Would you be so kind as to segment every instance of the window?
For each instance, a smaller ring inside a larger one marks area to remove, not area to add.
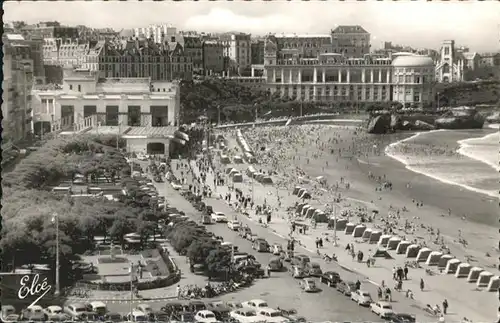
[[[69,87],[70,91],[71,90],[73,89],[73,85],[70,84]]]
[[[79,83],[78,87],[78,91],[81,92],[81,86]]]

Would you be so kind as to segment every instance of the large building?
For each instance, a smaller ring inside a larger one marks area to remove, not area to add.
[[[298,55],[305,58],[314,58],[321,53],[332,53],[331,40],[331,35],[325,34],[276,34],[274,35],[270,35],[266,38],[275,44],[279,52],[279,56],[285,59]]]
[[[150,25],[147,27],[133,28],[133,38],[144,38],[148,39],[152,38],[155,43],[162,43],[165,36],[169,36],[177,34],[177,29],[169,24],[160,24],[156,25]]]
[[[196,72],[201,73],[203,69],[203,44],[200,35],[194,34],[186,34],[180,33],[175,36],[175,40],[169,39],[169,42],[178,42],[182,47],[185,55],[191,58],[192,63],[193,67],[193,71]]]
[[[264,49],[265,41],[261,39],[253,39],[251,43],[251,64],[264,64]]]
[[[465,60],[461,52],[457,51],[454,40],[444,40],[440,52],[440,58],[436,64],[435,71],[436,81],[444,83],[453,82],[459,82],[463,81],[464,77],[464,72]]]
[[[251,38],[250,34],[240,33],[226,33],[219,36],[220,40],[224,47],[224,56],[227,57],[227,70],[242,75],[246,70],[250,71],[251,61]]]
[[[424,104],[432,101],[432,93],[428,91],[431,87],[434,79],[432,62],[431,58],[407,53],[401,54],[394,61],[394,66],[392,58],[374,55],[366,55],[362,58],[347,57],[338,53],[318,53],[316,58],[302,57],[300,49],[292,52],[287,48],[285,54],[282,54],[278,47],[271,39],[267,39],[265,50],[264,75],[267,88],[273,93],[278,93],[282,96],[304,101],[343,102],[377,102],[392,101],[395,97],[405,103],[414,104]],[[400,84],[400,75],[404,77]],[[405,95],[399,95],[401,90]]]
[[[13,34],[3,34],[3,71],[4,77],[2,81],[2,87],[3,91],[2,100],[2,117],[3,139],[8,138],[17,141],[28,138],[32,130],[32,120],[31,91],[34,81],[34,62],[32,58],[32,52],[30,44],[26,43],[21,35]]]
[[[45,65],[72,66],[81,66],[85,61],[86,55],[88,54],[90,47],[90,43],[87,41],[82,41],[78,39],[63,38],[45,38],[43,48],[43,59]]]
[[[26,26],[22,28],[23,32],[31,36],[37,36],[44,39],[47,38],[75,39],[79,38],[79,32],[77,27],[73,27],[61,26],[55,22],[54,23],[46,22],[47,23],[42,23],[31,25]]]
[[[205,73],[209,75],[213,73],[217,73],[218,74],[224,72],[224,50],[223,46],[220,41],[214,40],[207,40],[203,42],[203,69]]]
[[[161,149],[165,150],[168,138],[162,135],[164,129],[171,129],[179,124],[180,102],[179,86],[176,82],[153,81],[149,78],[118,78],[100,79],[98,73],[82,69],[72,70],[66,68],[62,88],[56,89],[47,87],[38,89],[33,92],[35,96],[35,123],[44,123],[44,128],[39,125],[35,129],[47,129],[45,124],[49,123],[49,130],[71,133],[91,132],[104,133],[115,133],[124,137],[129,136],[127,140],[131,151],[145,151],[148,144],[154,142],[158,142],[164,145]]]
[[[362,27],[358,25],[348,26],[350,25],[340,25],[331,31],[332,43],[332,52],[342,54],[348,57],[362,57],[365,55],[370,53],[370,34]]]
[[[191,80],[193,71],[191,57],[185,55],[182,46],[177,42],[171,42],[159,44],[154,43],[151,39],[134,40],[106,41],[103,48],[102,53],[98,56],[100,76],[103,78],[150,78],[154,81],[169,81],[178,79]]]

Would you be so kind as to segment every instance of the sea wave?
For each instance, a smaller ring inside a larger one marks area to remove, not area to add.
[[[431,155],[406,153],[401,148],[405,145],[411,146],[419,137],[424,135],[428,136],[434,133],[449,130],[436,130],[434,131],[417,133],[412,136],[390,144],[385,148],[385,154],[403,164],[406,169],[450,185],[459,186],[467,190],[487,195],[491,197],[498,197],[497,185],[496,181],[492,180],[496,174],[493,170],[489,171],[483,167],[481,171],[476,171],[477,161],[484,163],[493,168],[497,169],[498,167],[491,152],[493,142],[496,138],[496,146],[494,150],[498,157],[498,136],[497,132],[480,138],[465,139],[458,142],[460,146],[458,153],[473,160],[474,164],[467,160],[444,154],[440,154]]]

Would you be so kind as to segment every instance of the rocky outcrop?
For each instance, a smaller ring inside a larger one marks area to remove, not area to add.
[[[370,119],[368,123],[367,132],[371,134],[384,134],[390,131],[391,129],[391,115],[387,114],[383,114],[383,115],[376,116]]]
[[[500,123],[500,112],[494,112],[494,113],[486,117],[486,122],[491,123]]]
[[[395,130],[401,128],[403,124],[402,120],[400,116],[396,114],[392,114],[391,116],[390,127]]]
[[[420,120],[416,120],[414,124],[412,125],[411,130],[418,130],[420,131],[433,130],[437,128],[433,125]]]
[[[481,129],[483,126],[485,121],[484,117],[473,108],[462,107],[460,108],[456,108],[449,111],[444,115],[440,118],[435,121],[435,125],[437,129]]]

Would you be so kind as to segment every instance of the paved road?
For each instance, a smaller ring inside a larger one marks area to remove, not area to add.
[[[255,298],[262,298],[269,302],[272,307],[295,308],[302,315],[313,321],[327,320],[332,321],[381,321],[367,309],[363,309],[346,297],[339,294],[335,289],[322,285],[323,290],[315,294],[305,294],[298,285],[298,280],[294,279],[286,272],[273,273],[271,278],[259,280],[251,287],[237,293],[225,295],[220,299],[234,299],[243,301]],[[265,266],[273,255],[267,253],[256,253],[251,247],[251,243],[244,239],[240,238],[236,232],[229,230],[225,224],[214,224],[206,227],[209,231],[237,245],[241,251],[253,254],[259,262]],[[200,215],[197,210],[167,183],[155,183],[159,193],[166,196],[170,205],[182,210],[196,221],[200,221]],[[277,243],[285,245],[285,240],[253,222],[246,221],[250,227],[252,231],[272,244]],[[230,217],[236,213],[230,209],[228,205],[222,201],[211,198],[206,202],[214,207],[214,209],[225,213]],[[172,168],[176,169],[174,160]]]

